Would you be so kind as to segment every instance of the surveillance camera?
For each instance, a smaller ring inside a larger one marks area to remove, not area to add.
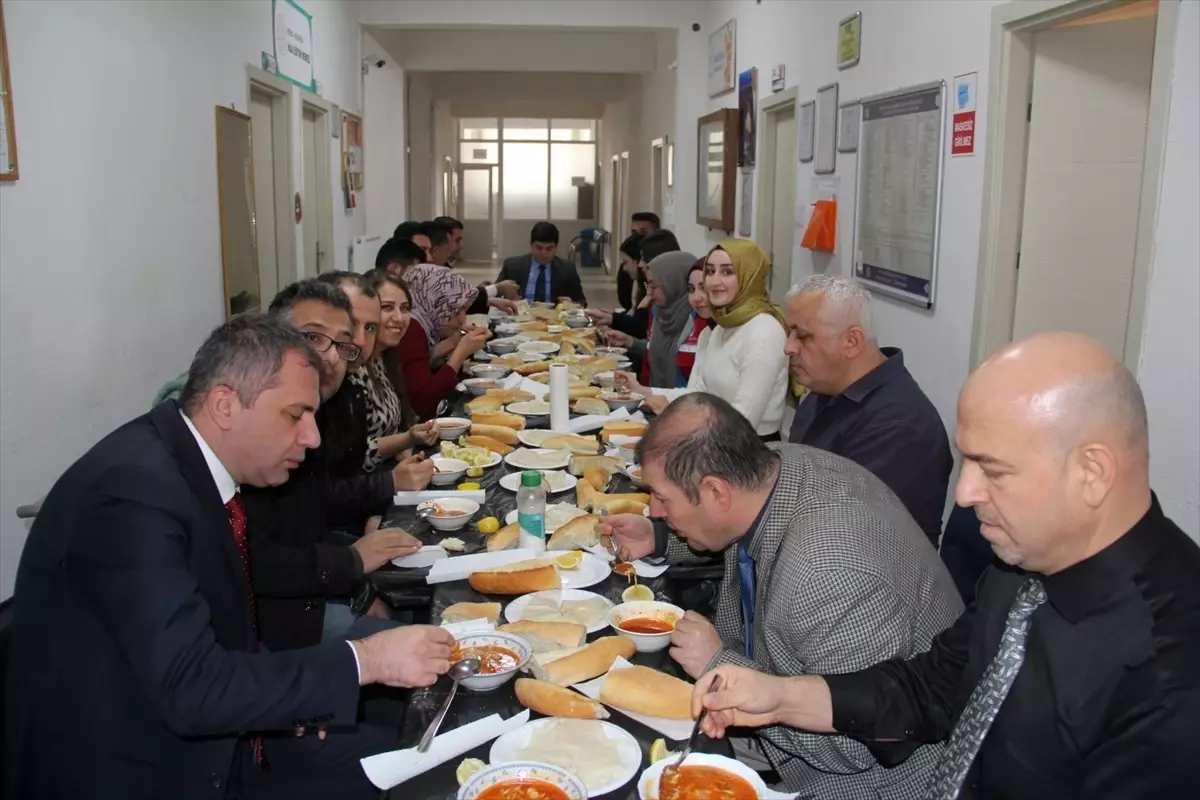
[[[698,23],[692,23],[691,29],[692,27],[693,32],[699,32],[701,29],[701,25]]]
[[[373,53],[370,53],[363,57],[361,64],[364,76],[369,70],[372,65],[378,68],[382,68],[387,63],[385,59]]]

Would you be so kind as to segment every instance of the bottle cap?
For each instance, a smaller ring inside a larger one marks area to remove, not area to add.
[[[541,473],[537,471],[526,471],[521,474],[521,486],[526,487],[540,487],[542,484],[543,478]]]

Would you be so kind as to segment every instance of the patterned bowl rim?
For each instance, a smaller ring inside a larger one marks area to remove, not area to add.
[[[493,678],[510,674],[518,671],[527,664],[532,657],[532,647],[527,640],[517,635],[505,632],[492,630],[493,631],[474,631],[462,634],[457,640],[459,644],[470,646],[467,641],[475,638],[498,640],[490,642],[484,642],[484,644],[492,643],[507,642],[513,645],[520,659],[517,665],[511,669],[498,672],[471,676],[473,678]]]
[[[461,788],[457,796],[457,800],[472,800],[485,789],[495,785],[501,781],[521,777],[520,772],[532,772],[537,779],[547,780],[567,792],[569,800],[587,800],[587,789],[579,778],[563,768],[539,762],[527,761],[519,761],[491,765],[483,768],[469,779]]]

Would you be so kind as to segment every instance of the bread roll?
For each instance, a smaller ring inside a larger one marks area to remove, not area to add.
[[[646,493],[617,493],[605,495],[604,502],[625,501],[629,501],[646,505],[650,502],[650,495]]]
[[[482,447],[502,456],[512,452],[515,448],[488,436],[478,435],[469,435],[464,438],[465,445]]]
[[[477,436],[486,436],[507,445],[515,446],[520,443],[516,431],[511,428],[496,425],[472,423],[470,430],[470,435]]]
[[[485,619],[490,622],[495,623],[499,617],[501,604],[497,602],[486,602],[482,603],[460,602],[447,607],[442,613],[441,617],[443,623],[454,623],[477,619]]]
[[[537,320],[521,323],[517,324],[520,331],[546,331],[548,326],[545,321]]]
[[[480,425],[504,427],[517,431],[525,429],[525,418],[520,415],[502,411],[493,411],[472,415],[471,419],[472,425]],[[516,444],[516,440],[511,443]]]
[[[531,401],[535,399],[534,395],[530,392],[518,389],[489,389],[484,396],[498,398],[505,404]]]
[[[632,437],[643,436],[649,423],[632,421],[628,422],[614,422],[604,425],[600,433],[601,440],[608,443],[612,436],[628,436]]]
[[[561,588],[558,572],[551,561],[540,559],[529,559],[489,570],[473,572],[468,577],[468,584],[477,591],[486,594],[518,595],[537,591]]]
[[[601,493],[596,491],[589,481],[584,480],[578,482],[576,486],[576,499],[575,504],[578,508],[589,511],[593,510],[593,504],[597,498]]]
[[[692,685],[680,679],[644,666],[632,666],[610,672],[601,686],[600,698],[602,702],[619,709],[654,717],[670,719],[691,719]]]
[[[598,467],[588,467],[583,470],[583,480],[590,484],[595,489],[601,492],[605,491],[611,479],[612,472]]]
[[[582,549],[599,544],[600,537],[595,527],[600,518],[591,514],[578,517],[561,526],[551,536],[546,545],[546,550],[571,550]]]
[[[517,622],[498,626],[498,630],[519,636],[528,641],[535,653],[544,653],[579,647],[585,642],[587,628],[583,625],[570,622],[521,620]]]
[[[543,439],[540,447],[547,449],[566,449],[576,454],[593,455],[599,451],[599,443],[595,438],[569,434],[561,434]]]
[[[598,399],[598,395],[602,392],[598,386],[584,385],[578,385],[576,386],[570,386],[568,390],[568,395],[570,399],[580,399],[584,398],[593,399]],[[600,413],[608,413],[607,408],[607,404],[605,404],[605,411]]]
[[[580,414],[609,415],[609,408],[606,402],[594,396],[582,397],[573,403],[572,410]]]
[[[489,412],[501,411],[505,402],[500,397],[484,395],[475,398],[466,404],[467,413],[473,416]]]
[[[524,364],[516,368],[515,371],[522,375],[529,376],[541,373],[548,372],[550,365],[549,361],[538,361]]]
[[[604,469],[608,471],[615,471],[625,463],[620,458],[607,456],[577,456],[572,457],[568,468],[571,474],[578,477],[583,475],[586,468],[591,467],[596,467]]]
[[[559,355],[575,355],[575,345],[569,341],[565,341],[561,343],[560,348]]]
[[[609,636],[598,639],[573,655],[553,661],[543,667],[533,664],[535,676],[559,686],[565,686],[589,680],[607,672],[618,657],[631,658],[637,650],[630,640],[620,636]]]
[[[649,504],[628,500],[612,500],[604,498],[598,500],[593,503],[593,509],[597,511],[601,509],[605,510],[608,515],[618,515],[622,514],[643,515]]]
[[[546,716],[582,719],[607,719],[609,714],[602,704],[575,691],[543,681],[527,678],[518,678],[514,686],[517,699],[523,706]]]
[[[519,524],[515,522],[501,528],[498,532],[488,537],[486,544],[486,550],[490,552],[511,549],[515,549],[519,538]]]

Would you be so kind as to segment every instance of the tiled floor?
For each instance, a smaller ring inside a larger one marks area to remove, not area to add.
[[[585,294],[591,307],[611,309],[617,305],[616,274],[605,275],[601,268],[584,268],[579,268]],[[494,281],[498,272],[498,267],[494,267],[482,262],[466,262],[454,268],[474,285],[485,281]]]

